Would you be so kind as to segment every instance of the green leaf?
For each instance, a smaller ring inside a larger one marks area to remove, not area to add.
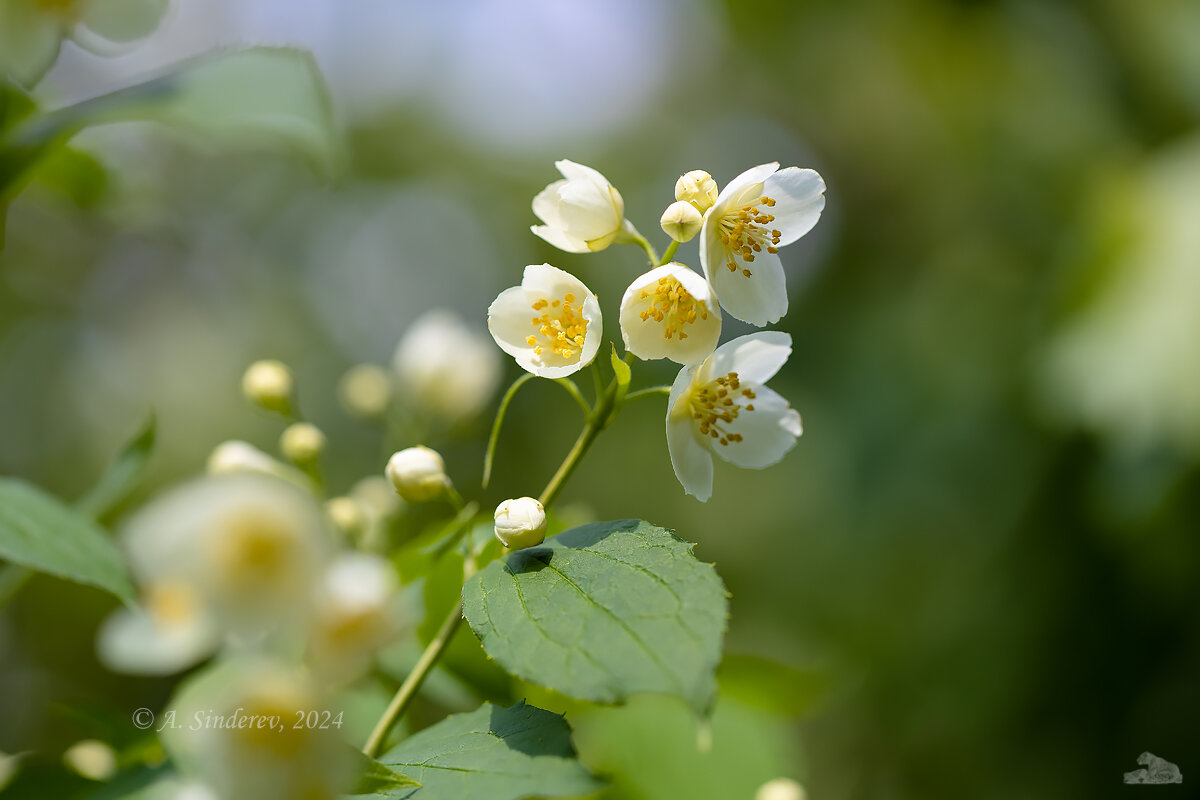
[[[39,571],[107,590],[126,602],[133,602],[134,594],[120,553],[102,528],[82,514],[31,485],[16,479],[0,478],[0,558]]]
[[[356,771],[359,776],[353,789],[347,797],[359,797],[366,795],[374,798],[381,797],[401,798],[410,796],[415,788],[420,788],[421,784],[406,775],[397,772],[359,751],[354,750],[354,757],[356,761]]]
[[[618,392],[623,395],[627,391],[631,381],[632,375],[631,368],[617,353],[615,349],[615,343],[610,342],[611,350],[610,360],[616,378],[618,383]]]
[[[598,791],[603,785],[576,760],[568,726],[561,716],[521,703],[508,709],[486,704],[471,713],[453,715],[409,738],[381,757],[382,763],[416,779],[423,785],[416,798],[468,800],[518,800],[529,797],[574,797]]]
[[[616,704],[641,691],[680,695],[699,713],[707,712],[716,691],[714,671],[718,663],[727,613],[727,592],[712,566],[696,560],[690,544],[645,521],[629,520],[585,525],[548,539],[542,546],[522,550],[488,566],[464,586],[464,613],[488,654],[517,677],[576,698]]]
[[[101,518],[121,503],[142,478],[156,441],[156,417],[150,413],[133,438],[115,455],[111,463],[94,487],[75,504],[80,511],[94,518]]]

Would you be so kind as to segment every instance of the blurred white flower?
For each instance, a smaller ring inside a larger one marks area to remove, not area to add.
[[[145,37],[156,29],[170,4],[170,0],[0,0],[0,76],[7,75],[27,87],[35,84],[56,60],[62,39],[69,36],[86,49],[99,55],[117,55],[125,49],[123,45]]]
[[[791,336],[780,332],[761,332],[737,338],[720,347],[699,366],[684,366],[673,384],[668,401],[666,432],[672,466],[685,491],[703,502],[711,496],[713,473],[712,453],[739,467],[758,469],[777,463],[794,445],[802,430],[800,416],[783,397],[763,385],[783,366],[791,352]]]
[[[552,378],[565,377],[588,365],[596,357],[602,336],[602,319],[598,300],[583,283],[569,273],[548,264],[530,265],[525,268],[521,285],[503,291],[488,308],[488,327],[497,344],[525,370],[541,377]]]
[[[371,418],[383,415],[387,410],[392,398],[392,380],[386,370],[373,364],[359,364],[348,370],[342,377],[338,385],[338,396],[341,403],[348,412],[358,417]]]
[[[290,368],[279,360],[265,359],[253,363],[245,371],[242,378],[242,388],[244,396],[252,403],[264,409],[285,413],[289,411],[291,406],[291,397],[294,390],[294,380]]]
[[[504,500],[494,511],[494,530],[497,537],[504,546],[516,550],[535,546],[544,542],[547,526],[547,519],[543,505],[536,499],[528,497]]]
[[[160,718],[162,740],[177,768],[187,777],[206,787],[222,800],[332,800],[347,791],[352,775],[351,751],[338,736],[340,709],[330,705],[308,675],[296,668],[264,660],[244,661],[221,662],[184,684],[184,688],[166,705],[176,724],[169,726],[167,717]]]
[[[304,465],[315,461],[325,449],[326,437],[320,429],[310,423],[304,422],[297,422],[287,427],[280,436],[280,450],[288,459],[297,464]]]
[[[706,216],[700,238],[700,257],[705,276],[712,285],[723,307],[734,317],[757,326],[776,322],[787,312],[788,303],[784,271],[776,250],[806,234],[818,221],[825,204],[825,184],[816,171],[794,167],[779,170],[779,163],[770,163],[747,170],[725,186]]]
[[[309,654],[315,669],[321,674],[336,680],[353,677],[365,667],[374,651],[386,643],[396,632],[398,625],[395,602],[398,583],[392,563],[381,557],[362,553],[348,553],[340,556],[329,565],[316,589],[315,612],[309,636]]]
[[[602,174],[591,168],[565,159],[554,163],[564,178],[550,184],[534,198],[532,205],[534,214],[546,224],[531,227],[532,232],[562,250],[577,253],[595,252],[605,249],[616,240],[627,224],[624,218],[624,203],[620,194]]]
[[[776,778],[761,785],[757,791],[754,800],[806,800],[807,794],[801,784],[789,778]]]
[[[390,457],[385,469],[385,473],[398,494],[407,502],[416,503],[432,501],[444,495],[451,486],[451,481],[446,473],[444,460],[438,452],[423,446],[415,446],[396,452]]]
[[[239,474],[201,478],[160,496],[133,518],[121,537],[133,574],[145,592],[142,610],[118,610],[101,629],[98,646],[102,659],[115,669],[149,673],[174,671],[195,662],[214,649],[224,636],[253,637],[303,622],[309,612],[309,593],[331,544],[319,507],[308,493],[283,481],[259,475]]]
[[[206,463],[207,472],[214,475],[237,473],[258,473],[270,475],[278,475],[287,470],[286,466],[266,453],[246,442],[239,440],[230,440],[220,444],[214,448]]]
[[[620,325],[626,349],[642,359],[667,358],[680,364],[698,364],[714,351],[720,336],[721,320],[718,306],[706,279],[681,264],[673,262],[654,269],[637,278],[624,293],[620,308]]]
[[[486,406],[496,389],[501,375],[500,358],[485,336],[466,326],[456,314],[443,308],[427,312],[415,320],[398,344],[393,359],[402,399],[413,402],[423,413],[450,424],[473,417]]]

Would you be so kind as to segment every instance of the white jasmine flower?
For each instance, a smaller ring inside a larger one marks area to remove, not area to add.
[[[331,544],[318,506],[309,494],[284,481],[260,475],[236,474],[205,477],[160,496],[132,519],[122,539],[133,574],[145,592],[142,611],[119,610],[101,630],[98,648],[106,663],[122,671],[171,672],[195,662],[211,651],[225,635],[252,637],[303,621],[309,611],[309,591]]]
[[[209,473],[214,475],[244,472],[278,475],[289,470],[286,466],[266,453],[246,442],[239,440],[230,440],[220,444],[214,448],[207,461],[206,468]]]
[[[788,303],[784,270],[777,254],[778,248],[793,242],[813,228],[824,207],[825,183],[814,170],[791,167],[779,171],[777,162],[748,169],[724,187],[706,216],[700,238],[700,257],[705,276],[712,285],[723,307],[734,317],[757,326],[776,322],[787,312]]]
[[[393,361],[403,397],[412,399],[419,408],[428,414],[450,424],[473,417],[485,407],[497,388],[501,375],[500,357],[482,333],[470,328],[453,312],[441,308],[427,312],[415,320],[398,344]]]
[[[526,266],[521,285],[503,291],[488,309],[488,327],[497,344],[515,359],[523,369],[541,377],[558,378],[572,374],[590,363],[598,351],[602,334],[601,312],[597,299],[585,285],[571,274],[547,264]]]
[[[711,496],[713,472],[712,453],[739,467],[760,469],[778,462],[802,433],[801,420],[785,399],[764,385],[784,364],[791,352],[791,336],[780,332],[763,332],[740,337],[721,346],[699,366],[684,366],[673,384],[668,402],[666,431],[672,466],[685,491],[703,502]]]
[[[591,168],[565,159],[554,164],[564,177],[548,186],[533,199],[533,213],[546,224],[531,227],[532,232],[553,245],[568,252],[583,253],[603,250],[615,241],[627,224],[624,219],[624,204],[621,195],[602,174]]]
[[[364,418],[372,418],[382,416],[387,410],[392,398],[392,381],[387,371],[380,367],[372,364],[359,364],[348,370],[341,378],[338,385],[338,397],[344,408],[353,415]]]
[[[393,566],[382,557],[361,553],[348,553],[340,556],[330,564],[316,590],[315,613],[309,640],[309,651],[316,667],[325,675],[335,677],[351,677],[365,667],[372,652],[385,644],[397,629],[394,603],[398,582]]]
[[[170,0],[0,0],[0,78],[6,74],[27,87],[35,84],[56,60],[62,39],[70,35],[78,44],[99,55],[118,55],[122,50],[121,45],[143,38],[155,30],[170,4]]]
[[[536,499],[528,497],[504,500],[496,509],[494,514],[495,534],[504,546],[516,550],[535,546],[544,542],[547,525],[547,519],[543,505]]]
[[[423,446],[417,446],[404,449],[393,454],[386,465],[385,472],[398,494],[407,502],[417,503],[430,501],[442,496],[452,484],[446,472],[444,460],[438,452]]]
[[[705,279],[682,264],[673,262],[654,269],[637,278],[624,293],[620,308],[620,325],[626,349],[642,359],[667,358],[680,364],[698,364],[714,351],[720,336],[721,324],[719,308]]]

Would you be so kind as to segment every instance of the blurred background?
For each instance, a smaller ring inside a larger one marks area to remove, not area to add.
[[[423,310],[444,306],[484,334],[487,304],[529,264],[548,261],[581,277],[600,297],[612,338],[620,294],[645,265],[636,247],[576,257],[530,235],[530,201],[564,157],[599,168],[624,194],[627,217],[662,249],[657,221],[681,172],[705,168],[721,183],[768,160],[818,169],[830,190],[818,228],[782,253],[790,280],[793,358],[772,384],[803,414],[806,434],[781,465],[759,473],[718,464],[714,495],[706,505],[684,496],[669,466],[659,399],[631,406],[596,446],[562,496],[584,518],[641,517],[674,529],[719,569],[734,596],[713,752],[726,761],[638,778],[597,714],[574,721],[584,761],[611,768],[625,797],[751,797],[756,785],[781,773],[802,779],[812,798],[1087,797],[1114,795],[1143,750],[1200,771],[1200,187],[1200,6],[1191,1],[912,0],[809,1],[487,0],[180,0],[160,30],[129,54],[103,60],[69,44],[36,95],[56,106],[118,87],[180,59],[231,43],[296,44],[316,54],[345,143],[344,168],[330,179],[291,155],[262,148],[220,150],[152,125],[121,124],[87,131],[73,142],[87,157],[66,180],[37,180],[12,203],[0,266],[0,473],[24,477],[69,500],[83,492],[151,408],[159,415],[160,443],[145,495],[198,472],[215,443],[236,437],[272,449],[280,427],[241,401],[238,376],[251,360],[272,356],[293,365],[306,414],[328,434],[330,487],[336,493],[383,469],[381,430],[338,406],[338,378],[359,362],[389,366],[396,344]],[[118,678],[97,664],[92,639],[110,601],[87,589],[39,577],[0,616],[0,751],[59,750],[93,732],[80,709],[105,708],[117,716],[166,697],[171,682]],[[573,403],[553,387],[532,386],[513,404],[491,488],[476,488],[493,403],[452,430],[427,432],[465,493],[487,504],[540,489],[570,445],[578,426]],[[796,682],[755,693],[754,666],[764,659],[789,665]],[[670,382],[675,370],[652,363],[634,373],[638,384]],[[649,705],[634,728],[646,736],[673,713]],[[678,259],[699,268],[695,242]],[[730,319],[723,339],[748,332]],[[519,373],[505,357],[503,386]]]

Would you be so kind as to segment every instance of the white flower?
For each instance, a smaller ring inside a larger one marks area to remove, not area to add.
[[[547,519],[543,505],[536,499],[528,497],[504,500],[496,509],[494,514],[495,534],[504,546],[516,550],[535,546],[544,542],[547,525]]]
[[[761,785],[757,791],[754,800],[806,800],[807,794],[802,786],[797,782],[788,778],[776,778]]]
[[[122,50],[121,45],[147,36],[156,28],[170,5],[170,0],[0,0],[0,78],[7,75],[26,86],[35,84],[56,60],[62,38],[69,35],[82,46],[98,55],[118,55]]]
[[[349,553],[340,556],[331,563],[316,590],[315,607],[316,611],[309,639],[309,651],[315,665],[324,675],[335,678],[351,677],[365,667],[372,652],[387,642],[397,629],[394,604],[398,583],[395,571],[388,560],[378,556],[361,553]]]
[[[393,357],[393,366],[398,377],[402,398],[411,398],[422,411],[449,424],[474,417],[488,403],[495,391],[501,376],[500,357],[482,333],[466,326],[456,314],[443,308],[427,312],[414,321],[400,341]]]
[[[351,368],[343,375],[338,384],[338,397],[344,408],[353,415],[364,418],[372,418],[382,416],[387,410],[392,398],[392,381],[387,371],[381,367],[371,364],[360,364]]]
[[[267,359],[252,363],[243,374],[242,385],[243,394],[250,402],[264,409],[285,412],[289,410],[294,386],[294,381],[290,368],[285,364],[277,360]]]
[[[415,503],[431,501],[443,495],[450,486],[451,482],[445,471],[445,463],[439,453],[423,445],[404,449],[393,454],[386,465],[385,472],[397,492],[405,501]]]
[[[286,466],[263,451],[244,441],[238,440],[230,440],[220,444],[214,448],[207,461],[206,468],[209,473],[214,475],[245,472],[279,475],[289,470]]]
[[[654,269],[637,278],[626,290],[620,306],[620,325],[626,349],[643,360],[667,358],[680,364],[698,364],[714,351],[720,336],[721,324],[719,308],[705,279],[682,264],[673,262]]]
[[[512,356],[523,369],[541,377],[558,378],[572,374],[590,363],[597,353],[602,335],[602,319],[598,300],[582,282],[567,272],[547,264],[526,266],[520,286],[504,290],[488,309],[488,328],[499,347]]]
[[[779,332],[762,332],[740,337],[721,346],[699,366],[684,367],[673,384],[668,401],[666,431],[672,466],[685,491],[703,502],[711,496],[713,472],[712,453],[740,467],[760,469],[778,462],[802,433],[800,418],[783,397],[762,385],[780,369],[792,351],[790,335]]]
[[[553,245],[568,252],[583,253],[603,250],[615,241],[625,228],[623,198],[602,174],[589,167],[566,160],[559,160],[555,165],[565,178],[549,185],[533,199],[532,210],[546,225],[531,226],[532,232]]]
[[[787,312],[788,303],[784,271],[777,253],[778,248],[793,242],[813,228],[824,207],[825,183],[815,171],[794,167],[778,170],[778,162],[749,169],[725,186],[706,216],[700,238],[700,257],[705,276],[713,286],[722,306],[734,317],[758,326],[775,322]]]
[[[133,574],[143,588],[143,609],[117,611],[101,630],[98,649],[105,662],[122,671],[153,673],[177,671],[210,653],[224,636],[253,637],[303,621],[309,612],[308,593],[331,544],[319,509],[309,494],[286,482],[261,475],[235,474],[202,478],[159,497],[132,519],[122,539]]]

